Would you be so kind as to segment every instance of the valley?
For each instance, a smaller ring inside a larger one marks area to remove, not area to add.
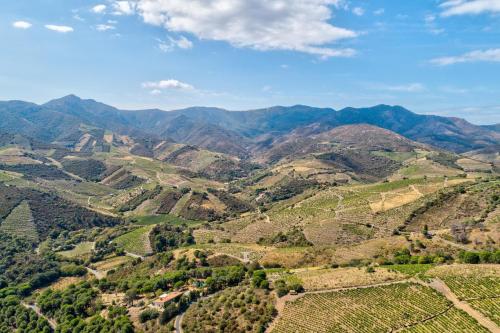
[[[498,332],[500,323],[500,158],[500,134],[490,127],[473,125],[455,118],[417,115],[401,107],[381,105],[372,108],[335,110],[296,106],[247,111],[196,108],[167,112],[158,110],[126,111],[71,95],[42,105],[18,101],[0,102],[0,281],[0,332],[370,332]]]

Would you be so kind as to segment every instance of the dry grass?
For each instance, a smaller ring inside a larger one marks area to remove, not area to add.
[[[415,186],[411,186],[403,191],[381,193],[381,200],[370,204],[372,211],[376,213],[378,212],[382,212],[402,206],[417,200],[423,196]]]
[[[472,159],[468,158],[464,158],[457,160],[457,164],[464,169],[464,171],[468,172],[473,171],[491,171],[492,169],[491,164]]]
[[[439,277],[454,276],[456,275],[464,277],[489,276],[500,277],[500,265],[488,264],[469,265],[465,264],[454,264],[452,265],[445,265],[437,266],[427,272],[427,275]]]
[[[405,275],[387,270],[382,268],[376,268],[374,272],[368,274],[364,268],[337,268],[339,269],[302,270],[295,273],[296,276],[303,281],[303,285],[306,290],[321,290],[348,287],[369,285],[386,282],[405,279]]]
[[[122,256],[118,257],[114,257],[94,264],[94,265],[98,271],[108,271],[116,268],[123,264],[124,264],[132,260],[130,257],[126,256]]]
[[[63,277],[65,278],[61,278],[51,285],[50,288],[54,290],[58,290],[60,291],[64,290],[68,287],[73,284],[77,284],[81,282],[85,281],[85,277]]]
[[[86,255],[92,253],[90,252],[94,249],[95,243],[93,242],[84,242],[77,244],[74,249],[71,250],[58,252],[58,254],[59,254],[65,257],[72,258],[73,258]]]

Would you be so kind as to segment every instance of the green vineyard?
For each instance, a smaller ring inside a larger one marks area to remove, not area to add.
[[[484,266],[473,270],[461,273],[457,270],[452,270],[449,272],[437,272],[437,276],[446,283],[446,284],[460,300],[465,301],[478,311],[493,321],[500,326],[500,278],[496,274],[493,266]]]
[[[403,333],[461,333],[465,332],[472,333],[476,333],[489,332],[481,326],[472,318],[462,311],[455,308],[452,308],[445,313],[436,317],[401,331]]]
[[[23,201],[11,211],[11,212],[1,224],[0,227],[0,231],[17,236],[24,238],[33,242],[38,242],[38,236],[36,228],[29,204],[27,201]]]
[[[482,328],[476,324],[473,319],[462,313],[454,310],[446,299],[431,289],[417,284],[403,283],[386,286],[324,293],[308,294],[286,305],[282,316],[278,319],[272,333],[298,332],[362,332],[371,333],[392,331],[406,328],[410,332],[450,332],[439,327],[446,327],[447,322],[454,322],[457,327],[467,328],[466,332],[483,332]]]

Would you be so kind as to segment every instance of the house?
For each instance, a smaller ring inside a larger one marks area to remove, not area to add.
[[[183,295],[183,292],[179,291],[175,291],[167,294],[162,294],[158,299],[153,302],[153,306],[160,309],[163,309],[165,305],[179,298]]]

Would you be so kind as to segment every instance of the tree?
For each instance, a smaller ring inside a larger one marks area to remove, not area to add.
[[[474,252],[462,251],[459,256],[461,260],[465,263],[472,264],[477,264],[480,262],[480,258],[479,254]]]
[[[253,286],[259,288],[264,280],[266,280],[266,275],[265,271],[261,270],[260,270],[253,272],[252,282]]]
[[[125,300],[127,303],[128,304],[133,304],[133,301],[138,298],[136,297],[138,296],[137,293],[136,289],[130,289],[126,291],[125,296]]]

